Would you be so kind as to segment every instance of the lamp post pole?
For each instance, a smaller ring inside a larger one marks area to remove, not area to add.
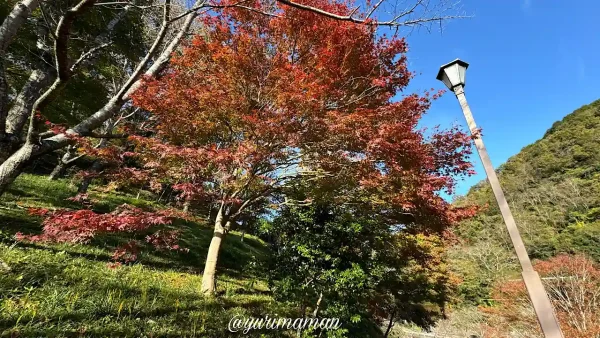
[[[464,83],[465,71],[469,64],[459,60],[454,61],[441,67],[438,79],[443,81],[455,94],[460,104],[470,131],[474,138],[474,142],[503,218],[515,251],[522,269],[522,277],[545,338],[564,338],[557,319],[551,302],[545,290],[538,273],[534,270],[515,222],[486,149],[477,129],[475,122],[464,93]]]

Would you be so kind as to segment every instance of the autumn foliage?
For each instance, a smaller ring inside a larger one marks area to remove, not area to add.
[[[595,338],[600,336],[600,268],[587,257],[580,255],[575,256],[562,254],[546,260],[537,262],[535,268],[543,279],[544,285],[552,301],[565,338]],[[485,310],[492,315],[491,327],[487,330],[494,333],[498,337],[510,337],[510,329],[518,329],[522,332],[529,332],[531,336],[541,335],[536,318],[528,298],[524,284],[520,281],[509,281],[497,285],[492,296],[499,302],[499,305]]]
[[[29,210],[30,214],[43,217],[43,233],[38,235],[25,235],[17,232],[16,239],[34,242],[54,242],[87,243],[98,235],[114,233],[129,233],[133,234],[150,231],[144,240],[158,250],[186,250],[178,245],[178,235],[179,231],[159,229],[161,225],[171,224],[173,218],[181,215],[173,210],[147,211],[124,204],[109,213],[98,213],[86,207],[80,210],[69,210],[65,209],[53,211],[41,208],[33,208]],[[139,246],[137,241],[133,240],[117,248],[113,256],[113,260],[129,262],[136,260]],[[76,195],[72,200],[81,202],[85,206],[91,206],[87,196]]]
[[[457,129],[432,131],[428,138],[417,127],[418,121],[438,94],[406,95],[393,100],[408,83],[412,75],[406,67],[406,43],[402,38],[377,37],[374,28],[331,20],[309,12],[283,7],[284,17],[274,18],[242,10],[231,10],[219,15],[205,18],[206,33],[195,37],[174,60],[168,73],[158,80],[151,80],[134,96],[135,104],[153,113],[157,120],[151,138],[134,137],[136,155],[142,162],[150,180],[170,181],[188,199],[224,203],[237,211],[247,200],[251,203],[271,194],[300,174],[318,176],[324,185],[334,181],[348,186],[345,196],[335,196],[341,202],[358,199],[381,203],[419,218],[424,225],[441,229],[464,216],[461,210],[453,210],[437,193],[442,190],[452,191],[455,176],[470,174],[471,164],[467,161],[469,137]],[[320,6],[335,13],[346,10],[342,4],[318,2]]]
[[[457,128],[423,131],[417,124],[439,93],[402,94],[413,75],[407,68],[405,39],[377,34],[373,26],[338,21],[313,13],[279,4],[273,17],[238,7],[207,14],[202,18],[203,32],[190,39],[159,78],[148,78],[132,97],[135,105],[147,113],[145,122],[127,127],[129,138],[118,155],[113,148],[96,151],[95,156],[106,156],[120,164],[117,171],[106,171],[108,178],[156,191],[169,187],[177,192],[178,202],[190,205],[215,223],[215,232],[204,273],[205,278],[213,278],[222,237],[244,217],[259,214],[267,208],[290,202],[287,189],[306,179],[315,187],[312,193],[327,197],[335,204],[358,204],[373,214],[379,213],[387,227],[403,225],[408,232],[439,236],[458,221],[473,214],[474,208],[454,208],[440,196],[440,191],[453,192],[456,178],[473,172],[468,161],[470,137]],[[48,240],[86,240],[98,232],[143,230],[152,225],[167,222],[166,214],[149,214],[135,209],[120,209],[108,214],[98,215],[88,210],[54,212],[46,215],[44,234],[39,237]],[[302,2],[335,13],[347,12],[351,6],[343,3],[311,0]]]

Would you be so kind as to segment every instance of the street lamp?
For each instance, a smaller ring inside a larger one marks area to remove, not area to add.
[[[474,138],[474,142],[480,157],[500,210],[522,269],[522,276],[543,333],[546,338],[564,338],[551,303],[545,290],[538,273],[534,270],[517,227],[485,147],[482,139],[479,134],[464,93],[465,75],[468,63],[457,59],[441,67],[436,78],[445,84],[456,96],[460,104],[469,128]]]

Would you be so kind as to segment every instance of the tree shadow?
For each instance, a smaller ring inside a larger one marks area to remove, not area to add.
[[[62,252],[72,257],[82,257],[89,260],[108,263],[112,261],[112,253],[119,247],[124,245],[132,240],[136,240],[140,245],[140,253],[137,260],[133,264],[139,263],[152,268],[162,270],[172,270],[200,274],[203,270],[207,252],[212,236],[212,230],[196,223],[179,220],[170,225],[163,228],[167,230],[180,230],[179,245],[187,250],[172,251],[168,250],[157,250],[150,244],[145,241],[145,236],[150,235],[154,230],[135,234],[127,233],[118,233],[98,235],[87,244],[50,244],[26,242],[17,242],[17,246],[48,250],[55,253]],[[244,242],[240,242],[241,236],[231,233],[225,237],[219,259],[219,272],[232,277],[243,278],[264,277],[263,271],[260,267],[264,266],[267,258],[266,247],[261,244],[259,240],[246,236]],[[24,213],[2,210],[0,217],[1,230],[0,241],[9,244],[15,243],[14,235],[18,232],[26,234],[39,234],[41,230],[40,220]]]
[[[229,337],[232,333],[227,331],[227,323],[236,313],[236,308],[243,308],[246,316],[264,317],[272,307],[272,303],[268,299],[258,300],[234,299],[205,297],[199,294],[191,294],[182,292],[153,289],[148,292],[148,299],[158,295],[161,300],[158,305],[147,305],[143,308],[129,313],[125,310],[97,307],[91,312],[87,309],[79,309],[67,313],[63,312],[46,317],[41,321],[32,325],[25,325],[18,327],[19,321],[24,320],[28,322],[29,318],[0,318],[0,329],[4,329],[3,334],[8,334],[12,337],[32,337],[73,336],[96,337],[153,336],[152,326],[147,323],[157,323],[160,327],[156,337],[184,337],[193,335],[193,321],[199,319],[192,316],[199,313],[206,314],[205,322],[207,326],[201,337]],[[116,283],[106,283],[93,292],[101,294],[117,291],[129,301],[141,299],[143,292],[136,288]],[[177,330],[171,334],[163,331],[175,323],[181,323],[175,325]],[[263,331],[257,331],[243,336],[256,337],[269,332]],[[280,337],[279,333],[270,332],[270,337]],[[111,325],[104,325],[107,318],[111,318]],[[71,332],[66,331],[65,327],[74,328]]]

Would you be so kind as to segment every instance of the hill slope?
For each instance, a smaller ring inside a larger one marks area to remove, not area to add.
[[[212,236],[212,229],[195,223],[179,224],[182,229],[181,242],[190,252],[164,252],[147,249],[141,252],[138,264],[110,267],[111,255],[117,245],[124,240],[118,236],[98,237],[88,245],[66,244],[44,244],[14,242],[15,232],[34,233],[40,230],[40,220],[27,213],[28,207],[61,208],[77,206],[65,199],[75,195],[77,188],[70,185],[68,180],[49,181],[44,176],[22,175],[0,202],[0,337],[229,337],[227,327],[229,319],[236,315],[256,315],[270,311],[285,315],[291,310],[284,304],[274,301],[264,279],[264,271],[248,263],[258,258],[259,262],[269,253],[266,244],[250,235],[242,243],[235,233],[226,238],[218,291],[222,296],[211,298],[200,294],[201,270],[205,259],[202,255]],[[102,201],[96,208],[111,210],[117,205],[124,203],[140,206],[154,203],[123,194],[106,193],[93,189],[89,192],[91,197]],[[270,337],[284,336],[285,332],[253,332],[251,336],[265,334]]]
[[[524,148],[498,169],[499,177],[531,258],[544,259],[560,253],[585,253],[600,262],[600,99],[575,111],[553,125],[540,140]],[[487,181],[482,181],[471,189],[466,196],[458,200],[456,204],[473,203],[481,205],[488,204],[488,208],[475,218],[460,225],[456,232],[465,244],[455,253],[458,270],[467,280],[472,279],[473,285],[463,286],[468,297],[473,300],[484,296],[479,287],[488,285],[510,271],[518,271],[506,231],[490,187]]]

